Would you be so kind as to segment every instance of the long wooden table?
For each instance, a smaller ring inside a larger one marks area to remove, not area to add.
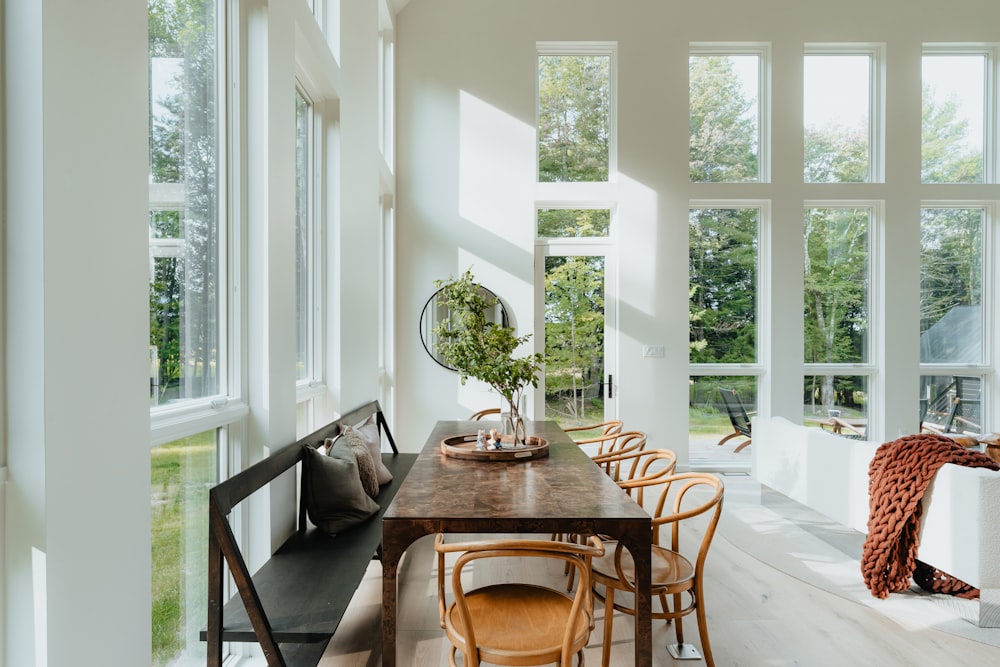
[[[383,573],[382,666],[396,667],[397,568],[404,551],[418,538],[434,533],[599,533],[619,538],[635,559],[638,591],[650,590],[651,517],[631,499],[553,422],[529,422],[527,432],[549,440],[549,457],[526,461],[472,461],[446,457],[440,451],[440,441],[449,436],[474,433],[489,422],[441,421],[431,432],[423,449],[383,517],[382,558]],[[635,666],[651,666],[651,601],[648,595],[639,594],[636,601]]]

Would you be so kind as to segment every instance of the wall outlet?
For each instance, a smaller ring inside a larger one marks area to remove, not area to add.
[[[642,348],[642,357],[656,357],[661,358],[665,356],[665,349],[663,345],[644,345]]]

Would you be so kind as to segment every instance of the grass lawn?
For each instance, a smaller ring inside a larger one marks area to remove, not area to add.
[[[151,449],[152,585],[152,650],[154,667],[164,666],[190,646],[197,647],[201,644],[195,634],[206,619],[207,550],[208,522],[207,500],[209,488],[215,483],[215,432],[210,431]]]

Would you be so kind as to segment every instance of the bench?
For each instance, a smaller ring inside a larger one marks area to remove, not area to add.
[[[377,400],[359,407],[293,444],[281,449],[209,490],[209,579],[207,628],[201,632],[201,639],[208,642],[208,666],[221,667],[223,642],[256,642],[261,645],[269,666],[316,666],[340,622],[371,561],[381,557],[382,517],[418,455],[399,453]],[[300,489],[297,529],[254,574],[250,574],[227,518],[235,506],[291,469],[296,469],[301,488],[305,445],[317,446],[340,433],[344,425],[355,426],[373,415],[392,452],[381,456],[394,479],[381,487],[375,500],[381,509],[371,519],[331,537],[308,522],[304,494]],[[225,562],[239,593],[223,604]]]

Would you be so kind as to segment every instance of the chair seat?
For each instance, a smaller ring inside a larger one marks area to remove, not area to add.
[[[651,582],[653,595],[668,594],[688,590],[693,586],[695,571],[693,564],[682,555],[659,546],[653,546],[651,553]],[[592,559],[592,571],[596,581],[600,583],[618,580],[615,564],[615,551],[617,547],[617,541],[605,540],[605,556]],[[634,562],[631,555],[627,550],[623,550],[621,557],[622,570],[630,586],[634,586],[635,578]]]
[[[467,593],[466,597],[482,661],[504,664],[541,664],[558,661],[563,637],[573,602],[571,598],[558,591],[530,584],[511,584],[507,583],[484,587]],[[464,626],[456,604],[451,603],[445,616],[445,629],[451,641],[466,654]],[[581,616],[574,629],[573,652],[577,651],[586,645],[590,630],[585,618]],[[540,662],[523,663],[518,660],[528,656],[537,656]]]

